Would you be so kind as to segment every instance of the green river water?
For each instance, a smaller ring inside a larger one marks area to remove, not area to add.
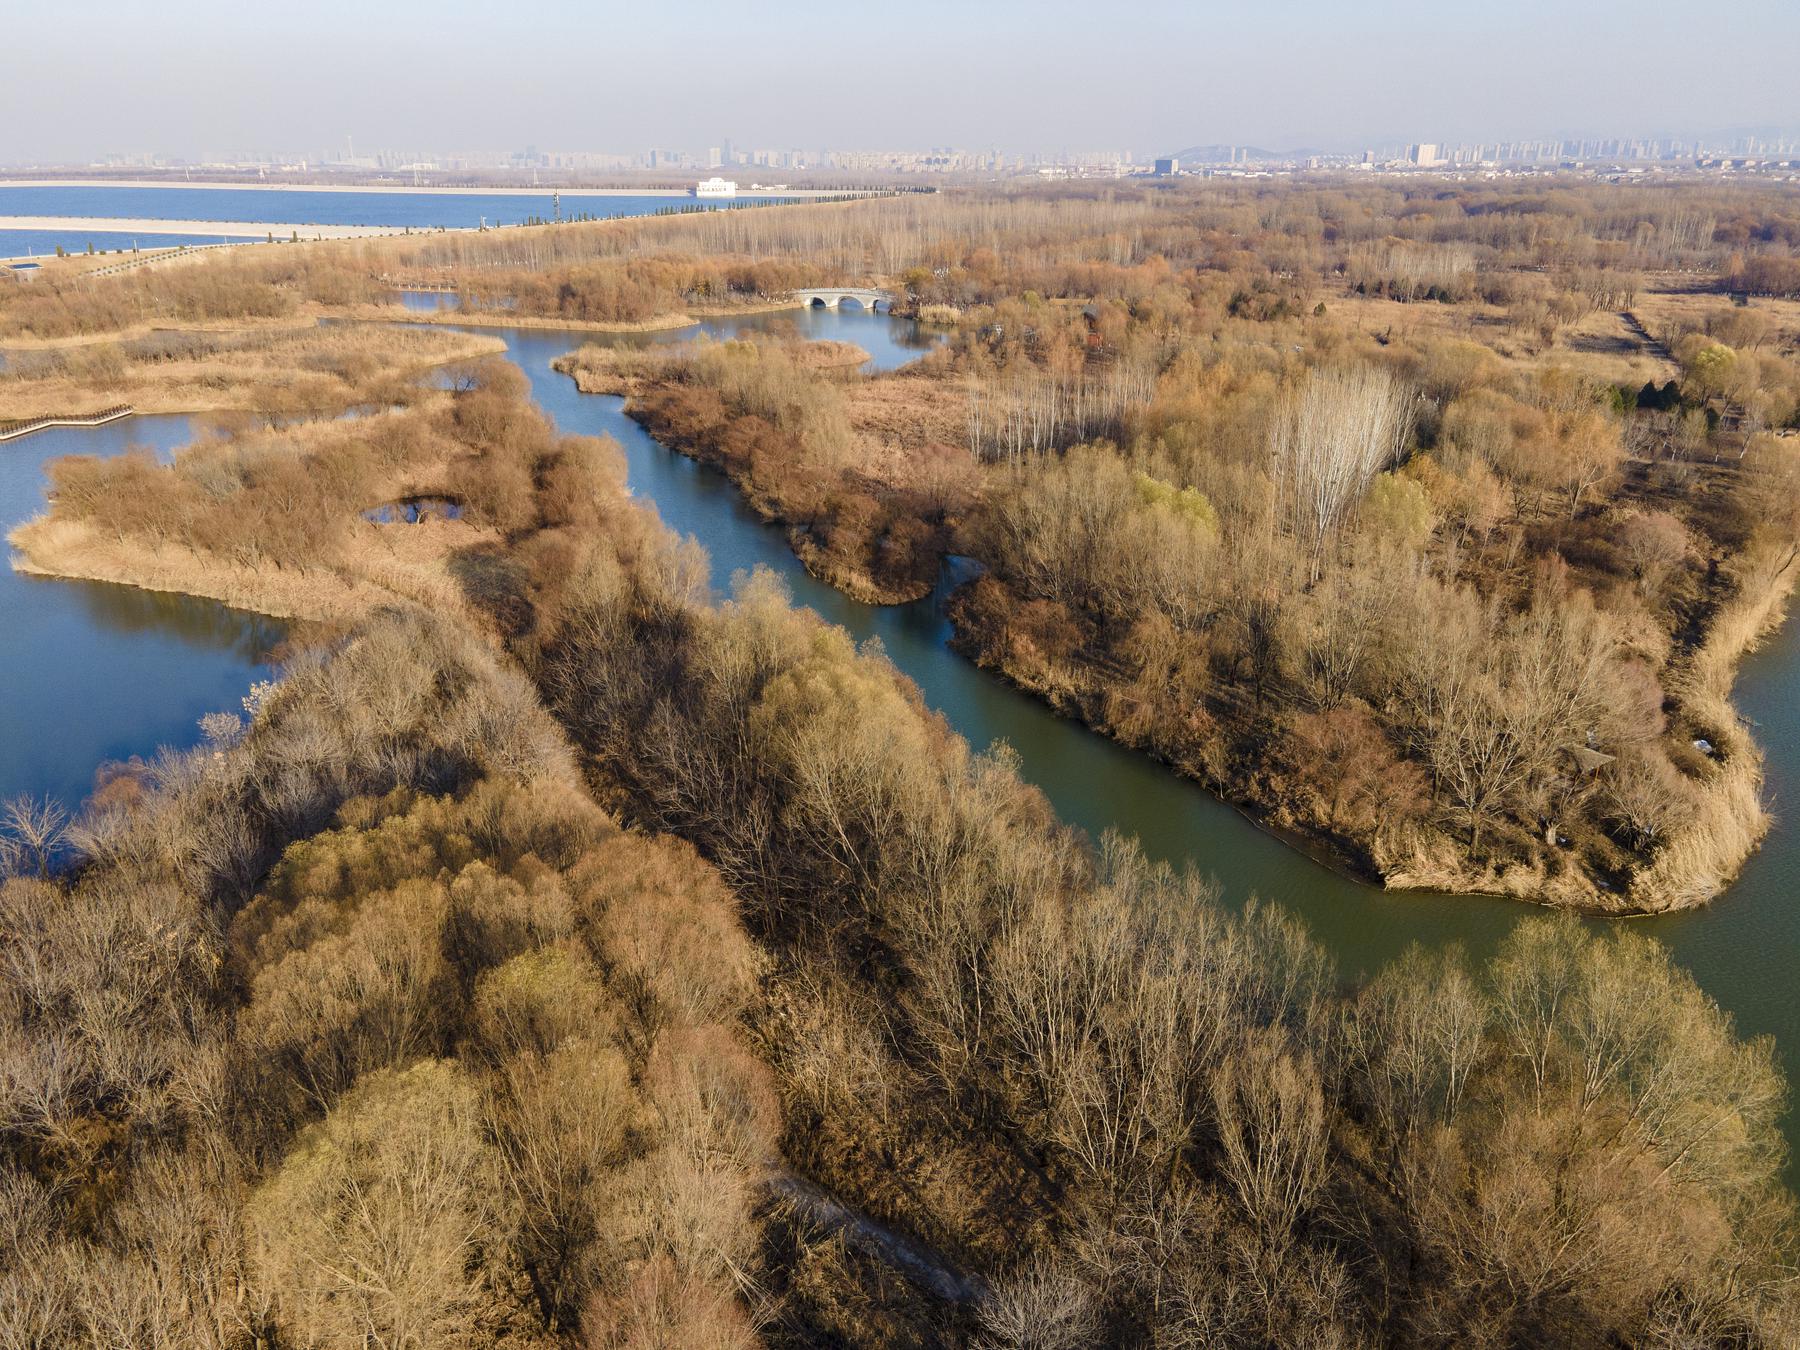
[[[734,572],[764,566],[783,576],[797,601],[863,639],[875,638],[958,732],[979,748],[1003,740],[1017,751],[1023,775],[1042,789],[1062,816],[1096,836],[1108,828],[1137,838],[1152,857],[1193,865],[1218,880],[1227,904],[1262,896],[1299,913],[1348,976],[1373,970],[1415,941],[1432,946],[1456,942],[1481,958],[1530,910],[1519,903],[1481,897],[1385,892],[1341,877],[1256,827],[1235,810],[1162,766],[1054,714],[950,651],[942,601],[958,577],[952,567],[933,597],[893,608],[863,605],[810,578],[792,556],[782,532],[758,520],[723,476],[664,449],[622,413],[618,398],[582,395],[549,362],[591,336],[546,329],[502,333],[544,410],[567,432],[611,435],[625,448],[633,494],[654,505],[668,525],[705,545],[721,590]],[[211,708],[234,708],[247,683],[265,672],[264,654],[282,625],[207,602],[79,583],[37,581],[10,574],[0,577],[0,673],[8,693],[0,708],[0,797],[27,790],[79,801],[99,761],[195,740],[194,719]],[[1800,787],[1800,641],[1791,623],[1743,666],[1736,701],[1765,749],[1777,826],[1733,887],[1713,905],[1681,915],[1629,921],[1664,942],[1749,1035],[1775,1035],[1790,1079],[1800,1070],[1800,1002],[1793,975],[1800,956],[1800,835],[1781,819],[1783,802]],[[186,419],[158,418],[28,438],[0,447],[0,504],[8,527],[42,508],[42,462],[63,453],[116,453],[131,438],[165,451],[185,438]],[[857,341],[883,369],[914,358],[925,341],[907,321],[847,310],[768,316],[709,326],[717,333],[796,321],[808,335]],[[615,339],[660,342],[678,334]]]

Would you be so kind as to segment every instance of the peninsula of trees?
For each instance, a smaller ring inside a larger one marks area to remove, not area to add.
[[[1765,830],[1759,753],[1729,703],[1736,662],[1779,619],[1793,582],[1800,529],[1800,303],[1745,291],[1779,272],[1747,258],[1787,257],[1797,225],[1786,203],[1770,194],[1507,188],[1420,198],[1395,189],[1262,190],[1044,203],[883,204],[867,214],[931,210],[933,227],[895,281],[906,306],[947,323],[945,348],[907,370],[869,379],[774,342],[638,351],[593,346],[563,363],[583,389],[629,394],[631,411],[667,443],[724,467],[764,513],[784,522],[809,569],[865,599],[908,599],[930,591],[947,550],[986,565],[953,608],[964,650],[1071,714],[1148,751],[1386,885],[1496,892],[1600,911],[1665,911],[1718,895]],[[878,257],[894,245],[874,218],[867,239]]]

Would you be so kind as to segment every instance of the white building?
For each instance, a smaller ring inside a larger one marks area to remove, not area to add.
[[[737,182],[715,176],[698,182],[693,190],[694,196],[703,198],[734,197],[737,191]]]

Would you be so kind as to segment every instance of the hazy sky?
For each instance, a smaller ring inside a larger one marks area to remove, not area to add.
[[[728,136],[739,146],[1122,148],[1146,155],[1201,142],[1346,148],[1386,139],[1452,140],[1561,134],[1692,133],[1749,125],[1800,126],[1800,91],[1792,67],[1800,42],[1800,0],[1734,0],[1718,7],[1681,0],[1532,0],[1351,5],[1318,0],[1084,0],[833,0],[640,0],[627,4],[574,0],[88,0],[75,4],[0,0],[0,163],[83,158],[111,151],[177,154],[333,147],[433,149],[706,147]]]

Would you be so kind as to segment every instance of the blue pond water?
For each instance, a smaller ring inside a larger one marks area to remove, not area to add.
[[[33,577],[0,568],[0,799],[23,793],[54,796],[74,808],[90,793],[95,769],[104,761],[152,754],[159,746],[187,746],[198,740],[197,718],[210,711],[236,710],[249,684],[273,673],[266,654],[286,635],[286,624],[209,601],[115,585]],[[38,514],[44,508],[48,462],[69,454],[116,455],[135,444],[167,456],[192,438],[190,419],[182,416],[135,417],[97,428],[56,428],[0,444],[0,534]],[[871,352],[871,366],[886,369],[917,356],[925,342],[912,324],[854,310],[759,315],[707,326],[717,337],[794,322],[811,335],[852,340]],[[416,504],[400,503],[388,512],[396,523],[417,519]],[[565,351],[588,335],[557,333],[554,350]],[[654,340],[695,336],[698,327]]]
[[[477,193],[110,185],[28,186],[0,184],[0,257],[52,254],[59,244],[69,252],[130,247],[132,235],[92,230],[5,229],[4,217],[68,217],[85,219],[250,222],[290,225],[388,226],[427,230],[522,224],[527,218],[553,219],[557,211],[552,189],[498,193]],[[590,196],[565,191],[561,204],[562,217],[630,217],[673,211],[732,209],[775,199],[761,197],[707,202],[679,195]],[[221,235],[137,234],[139,247],[220,242]]]
[[[835,340],[852,342],[870,353],[864,371],[891,370],[916,359],[942,341],[942,332],[851,304],[835,310],[822,307],[790,309],[703,320],[686,327],[647,333],[619,333],[583,332],[574,336],[574,345],[640,346],[685,343],[702,336],[723,341],[755,334],[790,335],[809,340]],[[455,312],[462,305],[459,296],[445,292],[401,291],[398,296],[403,307],[421,313]],[[565,349],[570,343],[570,334],[558,331],[554,338]]]
[[[293,188],[211,188],[93,184],[73,186],[0,186],[0,216],[40,216],[158,220],[258,222],[409,227],[416,229],[473,228],[483,224],[517,224],[531,217],[551,219],[555,212],[552,189],[497,193],[374,191],[324,191]],[[746,199],[702,202],[685,196],[649,195],[590,196],[565,191],[561,198],[564,218],[584,214],[599,218],[648,215],[662,211],[730,207]]]
[[[101,762],[153,753],[160,745],[187,746],[198,740],[197,718],[210,711],[237,711],[249,684],[272,673],[265,654],[285,635],[285,624],[208,601],[103,583],[40,578],[20,574],[0,568],[0,800],[21,793],[52,796],[73,807],[87,795]],[[43,509],[46,461],[72,453],[112,455],[138,444],[165,454],[190,439],[188,417],[138,417],[96,428],[56,428],[0,444],[0,526],[7,530]]]

